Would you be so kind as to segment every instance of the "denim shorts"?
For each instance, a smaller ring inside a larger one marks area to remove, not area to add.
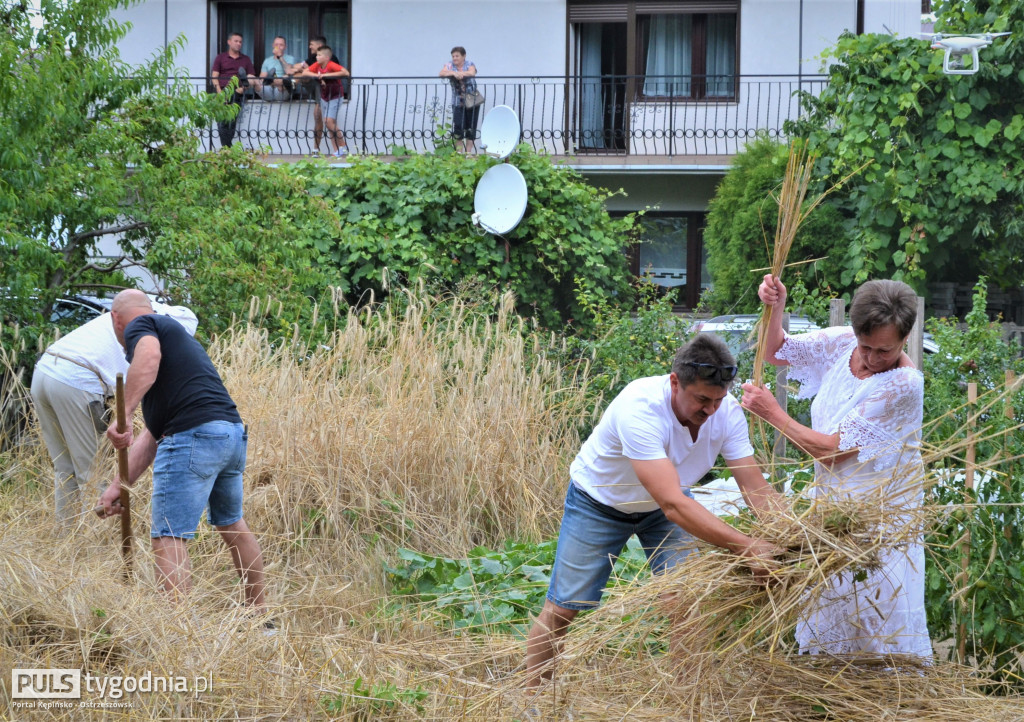
[[[337,119],[342,101],[342,97],[340,97],[329,100],[320,99],[319,104],[321,114],[323,118],[330,118]]]
[[[205,508],[209,507],[208,522],[215,526],[227,526],[242,519],[243,473],[246,461],[247,435],[243,424],[224,421],[211,421],[188,430],[164,437],[159,441],[153,467],[152,519],[151,538],[172,537],[188,539],[193,538]]]
[[[564,505],[564,511],[547,598],[560,607],[572,610],[594,609],[600,600],[617,558],[632,535],[637,535],[647,556],[648,563],[654,573],[661,573],[682,562],[695,547],[694,538],[680,527],[666,518],[662,509],[637,513],[626,513],[598,502],[570,482]]]

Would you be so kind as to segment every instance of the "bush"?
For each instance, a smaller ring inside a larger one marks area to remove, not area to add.
[[[1004,370],[1013,369],[1019,377],[1024,371],[1017,346],[1003,342],[1000,327],[986,318],[986,278],[976,284],[972,310],[966,317],[966,331],[944,319],[932,319],[929,326],[942,351],[926,358],[925,412],[926,438],[947,451],[937,462],[938,482],[930,491],[931,502],[947,509],[927,535],[930,557],[926,572],[926,602],[930,632],[936,641],[955,638],[959,625],[964,625],[968,653],[980,668],[993,670],[996,680],[1021,682],[1020,651],[1024,644],[1024,551],[1024,469],[1021,464],[1024,442],[1018,427],[1024,419],[1024,392],[1005,393]],[[976,455],[980,466],[973,491],[966,488],[963,470],[967,435],[972,432],[968,417],[975,416]],[[979,404],[967,407],[966,383],[978,383]],[[966,574],[961,568],[964,534],[969,533],[969,552]],[[1012,417],[1005,416],[1007,406],[1013,410]]]
[[[290,171],[306,180],[308,190],[324,199],[338,212],[344,225],[336,241],[321,250],[321,263],[339,269],[342,289],[352,302],[372,291],[380,299],[394,285],[412,285],[420,278],[437,278],[452,287],[473,278],[515,292],[519,312],[555,329],[569,322],[586,325],[591,319],[576,297],[577,284],[592,297],[616,303],[629,299],[629,276],[625,252],[634,218],[610,218],[603,204],[608,194],[588,186],[576,172],[557,165],[521,145],[511,158],[528,182],[530,198],[522,223],[504,238],[478,233],[471,222],[475,185],[494,161],[484,156],[467,157],[450,151],[404,157],[401,162],[387,163],[372,157],[354,158],[352,167],[341,173],[318,164],[298,163]]]
[[[723,180],[709,206],[707,226],[704,236],[713,288],[704,303],[712,313],[732,313],[755,312],[761,308],[755,290],[762,274],[751,270],[771,266],[778,208],[772,194],[778,192],[786,170],[788,147],[763,138],[747,145],[744,151],[736,155],[731,168]],[[823,260],[787,271],[787,285],[790,278],[804,278],[807,285],[841,294],[847,290],[840,282],[840,263],[844,256],[847,239],[841,214],[826,201],[809,216],[796,235],[788,259],[789,263],[819,258]]]

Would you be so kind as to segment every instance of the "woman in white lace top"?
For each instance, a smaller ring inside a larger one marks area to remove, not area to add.
[[[758,289],[763,304],[776,307],[768,327],[766,359],[774,365],[789,365],[789,378],[801,382],[798,398],[813,398],[810,429],[784,413],[770,391],[744,383],[742,406],[768,422],[815,458],[815,493],[880,502],[909,509],[923,504],[920,434],[923,412],[923,377],[903,350],[916,316],[916,296],[910,287],[898,281],[868,281],[857,291],[849,309],[852,327],[836,327],[793,336],[784,333],[781,323],[787,290],[780,280],[768,274]],[[801,652],[836,654],[910,654],[930,658],[932,654],[924,606],[924,551],[921,536],[916,543],[895,547],[884,554],[881,567],[859,582],[848,572],[831,579],[827,591],[804,610],[796,630]]]

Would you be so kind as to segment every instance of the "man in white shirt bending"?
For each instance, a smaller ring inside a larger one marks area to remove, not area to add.
[[[105,400],[114,395],[117,373],[125,374],[128,368],[124,350],[116,338],[110,314],[104,313],[77,328],[50,345],[35,366],[32,379],[31,394],[44,441],[55,468],[55,511],[59,524],[66,526],[84,512],[85,489],[92,475],[92,467],[100,441],[108,426],[105,416]],[[193,336],[198,324],[195,314],[184,306],[170,306],[153,302],[154,312],[172,316]]]
[[[720,453],[732,472],[748,505],[756,511],[778,504],[778,497],[756,465],[742,409],[728,391],[738,370],[734,358],[720,338],[701,333],[677,351],[670,374],[633,380],[611,403],[570,467],[570,482],[546,601],[528,636],[526,663],[529,687],[549,678],[558,643],[579,611],[596,607],[618,556],[633,533],[639,537],[653,572],[659,574],[682,562],[692,550],[694,536],[744,556],[757,575],[765,574],[765,562],[777,551],[771,543],[749,537],[717,518],[691,497],[690,489],[713,467]]]

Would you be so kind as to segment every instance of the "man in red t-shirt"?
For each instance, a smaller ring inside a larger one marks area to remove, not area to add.
[[[300,77],[302,72],[318,62],[316,54],[320,48],[327,45],[327,41],[324,36],[319,35],[309,38],[309,54],[305,61],[295,70]],[[319,102],[314,107],[314,137],[315,145],[311,155],[318,156],[323,133],[323,122]],[[307,79],[304,83],[307,89],[317,85],[315,81]],[[341,65],[339,58],[332,53],[331,61]]]
[[[334,149],[334,156],[340,158],[345,156],[348,152],[345,140],[337,125],[337,119],[344,93],[342,78],[350,75],[347,69],[332,60],[333,52],[331,48],[325,45],[316,50],[317,62],[303,72],[303,76],[315,78],[319,81],[320,87],[319,109],[326,126],[328,137]]]
[[[228,50],[216,56],[213,63],[211,74],[218,92],[226,89],[232,78],[237,75],[241,78],[234,91],[225,101],[229,104],[237,104],[241,106],[244,95],[249,85],[247,77],[256,75],[254,66],[250,58],[241,52],[243,38],[240,33],[230,33],[227,42]],[[238,114],[242,113],[239,107],[239,113],[231,120],[218,123],[218,133],[224,147],[231,147],[234,138]]]

